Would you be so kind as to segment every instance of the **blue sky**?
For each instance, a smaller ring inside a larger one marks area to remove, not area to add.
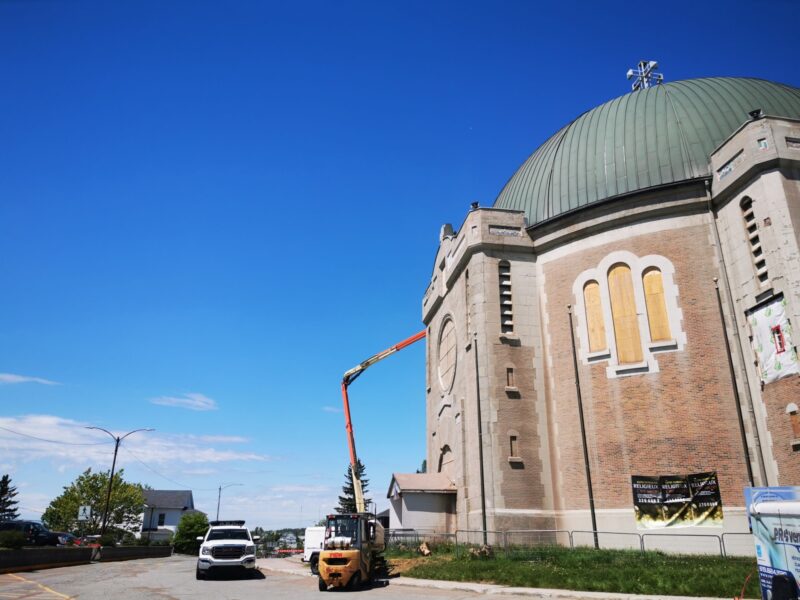
[[[116,2],[9,0],[0,3],[0,428],[0,473],[10,473],[25,517],[34,517],[85,468],[109,469],[113,448],[104,439],[82,428],[91,424],[122,433],[144,426],[157,429],[125,440],[118,461],[128,478],[161,489],[192,488],[198,508],[214,515],[219,484],[242,483],[224,491],[221,515],[264,527],[305,526],[334,508],[348,460],[338,384],[344,370],[422,328],[420,302],[429,277],[442,223],[460,225],[472,200],[488,206],[522,161],[555,131],[585,110],[630,90],[624,73],[641,58],[658,59],[667,81],[702,76],[755,76],[800,86],[795,1],[652,3],[644,16],[625,3],[537,2]],[[414,472],[424,458],[424,344],[420,343],[374,367],[350,389],[359,452],[382,510],[391,472]]]

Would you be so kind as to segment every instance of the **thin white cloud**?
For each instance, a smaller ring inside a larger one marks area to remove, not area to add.
[[[0,373],[0,384],[11,384],[34,383],[51,386],[56,385],[60,385],[60,383],[42,378],[36,377],[26,376],[8,373]]]
[[[290,493],[297,493],[313,495],[328,493],[330,493],[330,487],[323,485],[294,485],[288,484],[286,485],[279,485],[271,488],[272,491],[279,494]]]
[[[249,442],[249,439],[241,436],[225,435],[203,435],[199,436],[187,436],[192,439],[207,443],[245,443]]]
[[[187,393],[180,396],[163,396],[149,400],[150,402],[157,405],[177,407],[197,411],[203,411],[216,410],[218,407],[216,401],[202,394],[196,393]]]
[[[331,406],[323,406],[322,409],[323,412],[332,413],[341,413],[343,409]]]
[[[17,417],[0,417],[0,454],[4,459],[26,463],[44,459],[52,460],[61,466],[76,465],[106,468],[113,443],[109,436],[99,431],[85,429],[89,424],[51,415],[26,415]],[[229,462],[260,462],[271,461],[272,457],[251,452],[217,448],[213,444],[201,440],[202,436],[171,435],[158,432],[141,432],[126,438],[119,451],[130,450],[132,457],[154,467],[177,464],[203,466]],[[112,433],[119,434],[125,431]]]

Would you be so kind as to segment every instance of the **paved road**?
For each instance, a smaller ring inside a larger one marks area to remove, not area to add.
[[[0,600],[54,600],[72,598],[83,600],[123,600],[147,598],[183,600],[209,598],[239,600],[289,599],[294,600],[320,600],[325,597],[318,591],[316,578],[267,571],[263,573],[257,572],[251,577],[229,576],[199,581],[195,579],[196,558],[183,556],[174,556],[169,558],[93,564],[14,574],[0,574]],[[355,592],[359,600],[373,598],[385,600],[435,600],[480,599],[479,595],[461,591],[437,590],[389,584],[384,587]],[[331,600],[346,592],[326,592]]]

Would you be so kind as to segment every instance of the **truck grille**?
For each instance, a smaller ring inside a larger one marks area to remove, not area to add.
[[[212,557],[216,559],[236,559],[240,558],[244,555],[245,547],[244,545],[226,545],[222,546],[216,546],[212,548]]]

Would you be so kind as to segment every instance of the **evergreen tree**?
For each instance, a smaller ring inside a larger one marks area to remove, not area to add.
[[[354,490],[352,472],[348,465],[345,476],[345,485],[342,487],[343,495],[338,498],[339,505],[334,509],[339,513],[349,513],[356,512],[355,494]],[[365,478],[365,467],[359,458],[356,465],[356,473],[360,480],[362,485],[362,490],[366,507],[372,502],[366,495],[367,493],[369,480]]]
[[[8,521],[16,519],[20,516],[16,507],[18,503],[14,498],[17,494],[16,487],[11,485],[10,475],[6,474],[0,479],[0,521]]]

